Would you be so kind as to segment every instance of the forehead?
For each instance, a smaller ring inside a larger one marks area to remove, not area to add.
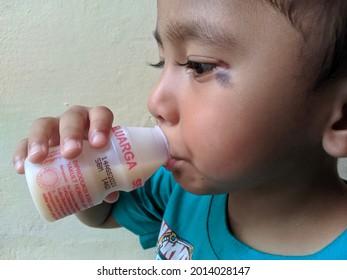
[[[195,0],[157,0],[158,16],[156,37],[160,44],[162,39],[168,39],[169,41],[188,40],[195,40],[201,43],[213,43],[217,45],[221,45],[226,44],[230,46],[240,45],[266,38],[268,34],[274,33],[287,35],[293,33],[294,29],[286,17],[267,2],[262,0]]]
[[[239,6],[247,6],[245,1],[231,1],[219,0],[215,1],[207,0],[158,0],[158,25],[168,25],[174,22],[183,23],[187,23],[191,22],[196,24],[199,23],[199,26],[212,27],[218,29],[225,26],[231,27],[230,24],[238,18],[238,11],[243,7],[236,7]]]

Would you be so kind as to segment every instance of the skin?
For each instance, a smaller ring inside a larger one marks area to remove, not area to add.
[[[330,88],[329,92],[310,93],[309,89],[312,85],[315,75],[315,71],[303,72],[312,57],[306,54],[316,53],[316,45],[304,41],[300,32],[294,28],[285,17],[263,1],[218,1],[176,0],[172,1],[158,1],[158,18],[156,34],[161,62],[157,66],[163,67],[161,76],[148,100],[148,108],[167,137],[172,158],[170,168],[175,178],[187,191],[198,194],[228,193],[228,219],[230,231],[241,241],[256,249],[270,253],[288,255],[305,255],[317,252],[341,234],[346,228],[347,192],[336,171],[336,159],[331,156],[342,156],[346,153],[333,141],[337,138],[343,142],[347,141],[332,129],[334,122],[340,121],[341,115],[339,109],[345,101],[345,84]],[[74,106],[58,118],[37,120],[34,124],[28,139],[21,142],[14,154],[14,162],[19,173],[23,173],[22,161],[29,146],[29,156],[32,161],[39,162],[46,156],[49,144],[53,145],[61,142],[64,156],[73,157],[80,153],[82,138],[88,136],[93,147],[103,147],[107,142],[107,135],[113,120],[112,113],[105,107],[89,108]],[[118,224],[109,216],[110,204],[106,203],[77,215],[87,225],[112,227]],[[109,202],[117,199],[116,193]]]

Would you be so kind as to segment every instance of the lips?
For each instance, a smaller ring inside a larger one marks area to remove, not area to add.
[[[166,164],[165,163],[165,168],[169,171],[171,171],[173,168],[177,160],[171,156],[170,157]]]
[[[176,162],[180,160],[180,158],[174,157],[169,151],[169,158],[168,160],[164,166],[168,171],[172,171],[176,164]],[[163,130],[163,132],[166,137],[166,134]],[[170,147],[169,143],[168,146]]]

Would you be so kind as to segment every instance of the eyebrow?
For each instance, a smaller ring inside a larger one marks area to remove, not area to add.
[[[199,44],[206,45],[223,47],[224,48],[235,48],[238,44],[237,40],[229,34],[227,33],[231,33],[226,31],[219,26],[212,26],[204,22],[197,21],[185,22],[172,22],[174,21],[168,23],[165,27],[163,31],[159,30],[158,25],[153,33],[154,37],[159,45],[162,47],[164,38],[172,42],[183,41],[193,41]]]

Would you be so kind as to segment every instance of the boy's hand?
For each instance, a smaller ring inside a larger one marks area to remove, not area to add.
[[[13,155],[13,163],[18,174],[24,174],[24,161],[27,156],[30,161],[34,163],[38,163],[42,161],[47,157],[49,147],[60,145],[62,156],[68,159],[73,158],[81,154],[83,139],[88,139],[92,147],[99,148],[106,146],[109,140],[109,133],[111,129],[113,120],[113,114],[108,108],[100,106],[96,107],[71,106],[60,116],[55,118],[51,117],[41,118],[37,119],[33,124],[30,130],[28,138],[21,140],[17,146]]]
[[[40,118],[35,121],[30,129],[28,138],[21,140],[14,151],[12,160],[17,173],[24,174],[24,161],[27,157],[31,162],[36,163],[42,162],[46,158],[48,154],[49,147],[60,145],[62,156],[68,159],[76,157],[82,152],[83,139],[88,139],[91,146],[98,148],[106,146],[109,140],[109,134],[112,127],[113,119],[113,114],[108,108],[100,106],[94,107],[70,106],[63,114],[58,117],[52,117]],[[104,200],[109,203],[103,203],[75,214],[82,222],[90,226],[97,227],[120,227],[111,215],[112,203],[119,199],[119,192],[112,192]]]

